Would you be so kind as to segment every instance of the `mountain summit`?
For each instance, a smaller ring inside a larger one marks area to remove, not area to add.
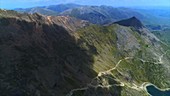
[[[140,20],[133,16],[134,17],[132,17],[128,19],[122,20],[114,23],[121,25],[130,27],[128,26],[130,26],[138,29],[144,27]]]

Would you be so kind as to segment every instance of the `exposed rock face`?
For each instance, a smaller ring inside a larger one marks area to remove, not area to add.
[[[47,18],[51,19],[51,21],[61,26],[62,26],[69,31],[74,32],[78,29],[82,28],[86,26],[89,26],[90,24],[88,21],[76,19],[77,18],[66,16],[48,16]]]
[[[121,25],[129,27],[130,26],[135,28],[139,28],[137,29],[144,27],[140,20],[139,21],[136,17],[132,17],[132,18],[127,19],[116,22],[114,23]]]
[[[134,35],[132,31],[131,30],[131,29],[126,28],[128,27],[119,26],[118,30],[116,31],[117,37],[117,45],[119,50],[123,50],[129,52],[130,54],[130,52],[134,53],[136,51],[134,50],[140,49],[140,45],[137,39]]]

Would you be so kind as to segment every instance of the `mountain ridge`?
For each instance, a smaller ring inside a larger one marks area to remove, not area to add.
[[[132,8],[118,7],[101,5],[101,6],[84,5],[72,4],[57,4],[59,5],[54,5],[44,6],[22,9],[23,8],[13,9],[15,10],[22,13],[24,12],[28,13],[32,13],[36,12],[40,13],[44,15],[53,16],[59,15],[62,13],[67,15],[71,15],[80,19],[88,20],[88,18],[87,18],[79,13],[73,14],[74,12],[72,14],[68,14],[68,10],[79,10],[82,12],[84,10],[80,10],[81,8],[85,8],[89,10],[93,9],[94,10],[90,13],[91,14],[87,13],[83,15],[94,16],[100,20],[97,21],[96,19],[96,21],[92,19],[93,20],[89,19],[89,21],[92,23],[99,24],[104,24],[109,23],[109,24],[114,22],[119,21],[123,19],[129,18],[133,16],[137,17],[138,18],[142,21],[144,25],[155,25],[153,24],[164,26],[164,25],[168,25],[170,24],[168,16],[170,14],[164,14],[169,12],[169,10],[167,8],[163,9],[158,8],[160,7],[149,8],[147,9],[142,7],[136,8],[137,7]],[[157,21],[159,18],[159,22]],[[31,10],[32,8],[32,12]],[[77,12],[79,11],[75,11]],[[101,19],[100,17],[101,15]],[[64,12],[65,11],[67,12]]]
[[[102,25],[110,23],[124,19],[129,18],[133,16],[136,16],[140,18],[144,18],[143,17],[141,14],[134,11],[130,9],[126,8],[116,8],[108,6],[82,6],[82,7],[70,9],[65,11],[59,14],[62,15],[67,15],[81,19],[89,21],[93,23],[94,24],[100,24]]]

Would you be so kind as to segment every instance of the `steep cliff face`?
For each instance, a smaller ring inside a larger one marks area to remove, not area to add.
[[[113,24],[106,26],[93,25],[86,21],[80,20],[66,16],[53,17],[38,15],[40,14],[19,14],[13,11],[0,10],[0,83],[0,93],[4,96],[77,96],[125,96],[129,95],[134,96],[143,96],[147,95],[145,88],[145,84],[151,83],[161,88],[166,88],[170,87],[170,70],[169,72],[170,64],[170,52],[168,46],[157,38],[144,27],[136,28],[133,23],[128,26],[124,26],[116,24]],[[140,21],[137,22],[141,24]]]
[[[38,95],[45,96],[55,96],[59,94],[61,96],[65,94],[70,90],[76,86],[78,87],[84,85],[91,80],[92,77],[96,74],[91,68],[93,62],[94,62],[93,58],[93,54],[86,52],[86,50],[80,47],[76,40],[71,36],[69,31],[51,21],[47,18],[36,14],[31,15],[23,14],[19,14],[12,11],[1,11],[0,24],[0,68],[1,70],[0,75],[1,79],[0,84],[1,82],[0,91],[1,95],[6,96],[40,96]]]

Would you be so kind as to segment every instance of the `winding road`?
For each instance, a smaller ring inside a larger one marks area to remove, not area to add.
[[[159,64],[163,64],[163,60],[162,59],[164,56],[165,55],[168,53],[166,52],[170,51],[170,50],[169,50],[168,49],[165,53],[160,56],[158,56],[159,60],[159,62],[152,62],[144,60],[140,58],[130,57],[125,57],[125,58],[120,60],[116,63],[115,67],[112,68],[108,70],[101,72],[99,72],[97,76],[93,78],[89,84],[86,85],[88,86],[81,88],[73,89],[65,96],[72,96],[74,92],[79,91],[86,90],[90,87],[97,88],[99,87],[104,88],[109,88],[113,86],[125,86],[125,85],[130,88],[140,91],[140,90],[144,90],[147,91],[146,88],[146,86],[150,85],[154,85],[149,82],[142,82],[144,83],[139,86],[134,83],[133,83],[130,85],[126,83],[124,83],[117,79],[116,80],[120,82],[120,84],[116,84],[110,85],[109,84],[103,85],[94,85],[92,84],[94,80],[99,78],[100,77],[104,75],[107,75],[112,74],[111,71],[115,70],[123,60],[127,60],[134,59],[134,58],[139,60],[143,62],[143,63],[150,62],[148,63]],[[166,89],[162,89],[160,90],[164,90]],[[165,88],[168,89],[170,88]]]

